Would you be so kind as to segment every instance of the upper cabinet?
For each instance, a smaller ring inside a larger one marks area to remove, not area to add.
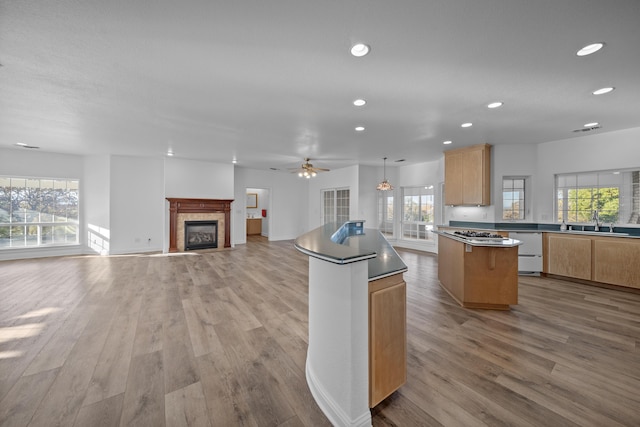
[[[491,146],[487,144],[481,144],[468,147],[445,151],[445,205],[490,205],[491,201],[490,192],[490,168]]]

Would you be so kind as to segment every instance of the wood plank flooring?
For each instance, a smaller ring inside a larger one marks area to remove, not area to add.
[[[307,346],[308,260],[288,242],[269,242],[259,236],[250,236],[248,244],[229,250],[170,255],[88,256],[0,262],[0,426],[329,426],[308,390],[304,370]],[[461,309],[437,284],[437,256],[406,250],[398,250],[410,269],[407,273],[408,383],[372,410],[373,426],[640,426],[640,295],[537,277],[519,278],[519,304],[507,312]]]

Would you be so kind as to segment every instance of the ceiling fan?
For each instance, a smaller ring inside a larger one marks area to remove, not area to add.
[[[309,179],[310,178],[316,176],[318,172],[330,171],[330,169],[314,167],[310,162],[310,158],[304,158],[305,162],[298,168],[290,168],[289,170],[293,173],[297,173],[299,177],[304,177]]]

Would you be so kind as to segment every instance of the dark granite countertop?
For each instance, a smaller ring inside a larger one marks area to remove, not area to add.
[[[450,221],[450,225],[438,225],[437,229],[468,229],[492,231],[523,232],[557,233],[578,235],[581,234],[598,236],[603,237],[640,238],[640,228],[616,226],[613,232],[609,232],[609,226],[606,225],[602,226],[601,231],[594,231],[593,224],[589,225],[575,224],[567,224],[572,226],[574,230],[561,231],[559,225],[551,224],[523,223],[492,223],[478,222],[456,221]]]
[[[294,244],[296,248],[303,253],[326,261],[338,264],[345,264],[368,260],[368,277],[370,281],[407,271],[407,267],[395,250],[377,229],[366,229],[361,227],[363,221],[350,221],[344,224],[334,223],[326,224],[300,236],[296,239]],[[360,223],[360,227],[350,227],[350,224]]]

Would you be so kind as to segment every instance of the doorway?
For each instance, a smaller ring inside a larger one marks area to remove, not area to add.
[[[246,194],[245,208],[246,216],[246,229],[247,243],[249,240],[249,236],[260,236],[269,238],[270,223],[271,215],[271,193],[270,189],[266,188],[247,187],[245,192]]]

